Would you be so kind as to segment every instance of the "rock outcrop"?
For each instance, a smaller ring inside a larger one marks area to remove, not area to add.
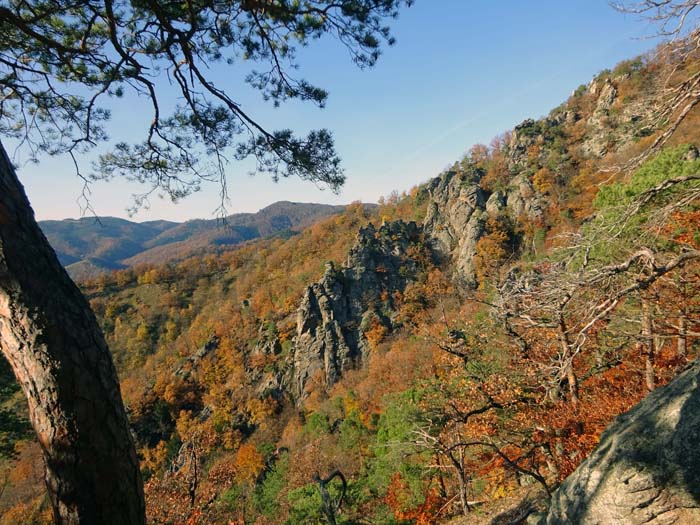
[[[477,253],[477,242],[486,232],[486,223],[489,217],[507,215],[515,222],[522,217],[534,222],[541,220],[545,207],[542,195],[537,193],[528,177],[523,173],[513,176],[506,190],[489,193],[480,187],[480,173],[476,170],[462,172],[450,171],[430,181],[426,187],[430,197],[423,229],[431,240],[436,252],[453,263],[458,282],[469,289],[477,286],[477,279],[474,258]]]
[[[260,399],[268,397],[281,398],[284,394],[284,366],[279,363],[278,356],[284,351],[275,325],[266,324],[261,325],[258,335],[258,341],[248,356],[248,366],[246,370],[247,377],[256,385],[256,393]]]
[[[437,252],[454,261],[457,274],[467,286],[476,286],[476,276],[473,260],[476,253],[476,244],[485,230],[487,196],[479,185],[478,173],[474,172],[468,174],[451,171],[428,182],[430,200],[424,224],[424,230],[432,239]],[[497,208],[499,203],[493,202],[492,208]]]
[[[211,353],[218,349],[220,342],[220,338],[216,335],[212,335],[208,341],[189,356],[177,367],[173,373],[174,376],[185,379],[189,379],[197,368],[202,360]]]
[[[421,231],[414,222],[397,221],[384,224],[377,229],[371,224],[361,229],[345,265],[338,269],[328,262],[324,276],[316,283],[307,288],[297,314],[297,326],[290,389],[297,400],[305,399],[307,392],[307,383],[312,379],[319,380],[328,387],[338,381],[344,371],[357,367],[367,358],[370,348],[364,333],[373,328],[382,327],[388,330],[392,328],[393,292],[401,291],[416,274],[418,267],[410,252],[413,246],[420,251]]]
[[[609,78],[601,81],[591,83],[588,88],[589,95],[595,97],[595,108],[591,115],[587,120],[587,125],[589,132],[582,143],[582,150],[585,156],[603,157],[607,152],[613,139],[612,135],[608,133],[601,133],[601,130],[610,130],[608,122],[611,118],[611,111],[613,106],[617,99],[618,91],[616,85]]]
[[[561,486],[553,496],[546,524],[553,525],[568,523],[582,525],[655,525],[700,523],[700,364],[696,364],[667,385],[654,391],[630,411],[616,419],[604,432],[596,449]]]
[[[645,97],[641,101],[633,102],[625,100],[626,96],[621,96],[621,87],[630,82],[630,72],[616,76],[601,76],[591,81],[579,95],[589,99],[588,103],[593,104],[592,111],[586,120],[585,133],[582,138],[580,146],[582,154],[586,157],[602,158],[607,154],[624,148],[644,136],[650,134],[657,124],[654,120],[654,108],[657,104],[656,100]],[[655,97],[660,95],[651,95]]]

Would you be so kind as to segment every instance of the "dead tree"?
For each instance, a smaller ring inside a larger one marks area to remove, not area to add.
[[[577,337],[577,323],[580,318],[579,306],[576,301],[577,279],[575,272],[569,271],[565,264],[556,264],[533,272],[512,271],[498,286],[499,298],[497,302],[498,318],[509,321],[509,332],[517,334],[519,339],[525,340],[525,334],[532,329],[550,329],[556,336],[558,349],[549,364],[545,365],[549,380],[548,391],[551,397],[559,398],[563,386],[567,389],[570,402],[575,410],[579,407],[578,379],[575,369],[575,360],[584,342]]]
[[[437,468],[450,469],[456,474],[458,483],[458,493],[462,515],[466,516],[471,512],[473,505],[478,502],[468,500],[468,490],[472,477],[467,467],[470,450],[489,450],[513,471],[523,475],[530,476],[542,486],[547,494],[551,494],[551,489],[544,475],[541,474],[534,458],[536,451],[546,447],[546,445],[537,443],[532,445],[516,458],[512,457],[504,452],[502,447],[495,442],[484,439],[477,439],[473,440],[465,439],[461,433],[452,429],[448,432],[442,432],[436,435],[431,428],[419,428],[414,431],[416,445],[435,454]],[[444,466],[439,458],[445,457],[448,463]],[[484,407],[483,411],[486,411],[493,407]],[[523,464],[529,460],[530,465]]]
[[[328,521],[329,525],[336,525],[335,515],[339,511],[346,493],[347,487],[347,482],[343,474],[338,469],[325,478],[321,478],[318,473],[314,473],[313,480],[318,484],[321,495],[322,505],[322,511],[325,515]],[[342,484],[341,493],[337,501],[333,502],[327,488],[328,484],[336,477],[340,479]]]
[[[650,109],[651,116],[648,120],[648,128],[653,130],[661,129],[661,133],[657,136],[652,145],[632,161],[629,165],[639,165],[652,154],[659,151],[668,141],[700,101],[700,72],[694,72],[679,82],[674,80],[674,75],[680,67],[696,59],[700,50],[700,20],[698,16],[700,1],[696,0],[631,0],[610,3],[620,12],[637,15],[658,28],[655,35],[667,39],[669,44],[661,49],[669,56],[664,62],[670,63],[665,74],[660,77],[661,86]]]
[[[170,475],[180,477],[186,483],[190,509],[194,509],[197,491],[199,484],[199,457],[195,441],[189,440],[182,444],[177,454],[174,458],[171,464],[169,473]]]

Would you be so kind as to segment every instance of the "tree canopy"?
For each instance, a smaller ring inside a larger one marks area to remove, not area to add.
[[[212,79],[210,67],[218,63],[246,72],[245,82],[275,106],[289,99],[309,101],[323,107],[328,95],[323,89],[295,76],[297,50],[327,33],[335,37],[347,48],[353,61],[361,67],[375,65],[383,45],[394,43],[386,22],[413,0],[232,0],[217,1],[93,0],[11,0],[0,6],[0,134],[18,139],[35,155],[69,153],[72,157],[108,140],[107,127],[110,115],[108,99],[121,97],[130,92],[151,101],[152,119],[141,141],[114,143],[109,152],[101,155],[90,173],[83,176],[76,162],[76,170],[86,181],[123,174],[175,199],[195,191],[203,180],[219,180],[225,193],[224,168],[229,159],[255,158],[257,172],[269,173],[273,178],[295,176],[323,183],[337,190],[345,178],[330,130],[314,130],[299,137],[289,129],[272,130],[261,123],[237,102],[233,93]],[[174,106],[165,94],[174,91],[178,101]]]
[[[296,176],[338,188],[345,180],[329,130],[315,130],[300,138],[289,129],[270,130],[238,104],[231,92],[215,81],[211,68],[216,62],[243,69],[246,83],[275,105],[292,98],[323,105],[328,95],[324,90],[294,76],[296,50],[327,33],[335,36],[350,52],[352,59],[360,66],[372,66],[379,57],[382,44],[394,42],[384,20],[396,16],[399,8],[413,0],[196,0],[172,1],[138,0],[10,0],[0,4],[0,136],[15,138],[37,157],[42,153],[70,155],[84,181],[126,175],[176,199],[196,190],[203,180],[218,180],[226,197],[225,166],[229,159],[255,158],[257,172],[269,173],[273,178]],[[2,145],[0,149],[0,346],[28,400],[30,417],[44,455],[46,483],[56,523],[145,524],[142,480],[113,362],[98,323],[81,293],[63,269],[36,222],[28,200]],[[108,141],[109,100],[129,93],[149,100],[153,116],[142,140],[115,144],[95,162],[92,174],[82,175],[77,155]],[[135,339],[145,344],[150,334],[145,325]]]

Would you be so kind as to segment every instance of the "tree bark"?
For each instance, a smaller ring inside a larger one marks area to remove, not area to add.
[[[330,525],[336,525],[335,513],[340,509],[347,490],[347,481],[343,474],[338,469],[325,479],[321,479],[317,472],[314,476],[314,480],[319,484],[322,502],[322,510],[325,515]],[[337,502],[332,502],[331,497],[328,491],[327,485],[336,477],[340,478],[342,485],[341,493]]]
[[[447,499],[448,494],[447,489],[444,478],[442,466],[439,453],[435,454],[436,462],[438,466],[438,471],[437,471],[440,489],[440,495],[443,499]]]
[[[560,313],[558,325],[558,332],[557,336],[559,341],[562,354],[562,358],[564,361],[564,367],[563,374],[566,378],[568,385],[570,402],[576,411],[579,406],[579,397],[578,380],[574,368],[572,346],[569,338],[565,321]]]
[[[458,470],[459,493],[460,503],[463,516],[468,516],[470,509],[468,499],[468,480],[466,479],[466,475],[464,471]]]
[[[118,379],[106,342],[87,301],[62,267],[36,222],[28,200],[4,149],[0,143],[0,348],[10,364],[27,399],[30,417],[44,455],[46,484],[53,509],[55,523],[59,525],[144,525],[145,509],[139,465],[120,394]]]
[[[679,321],[677,341],[677,355],[684,357],[687,355],[687,314],[686,309],[684,305],[680,314]]]
[[[655,353],[655,344],[653,334],[651,311],[649,300],[643,296],[641,298],[641,338],[642,350],[644,355],[645,365],[645,383],[648,391],[654,390],[655,386],[655,371],[654,367]]]
[[[462,514],[467,517],[471,509],[468,500],[468,485],[469,479],[465,467],[465,452],[463,446],[459,450],[459,456],[455,457],[452,452],[448,455],[455,469],[458,479],[460,503]]]
[[[578,379],[575,373],[573,366],[573,359],[566,366],[566,375],[569,391],[570,400],[572,405],[574,409],[578,409],[580,400],[579,398]]]

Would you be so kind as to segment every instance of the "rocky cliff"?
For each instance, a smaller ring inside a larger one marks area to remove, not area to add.
[[[546,524],[551,525],[570,523],[585,525],[700,524],[700,389],[700,364],[696,364],[665,387],[657,389],[631,410],[618,418],[602,434],[597,448],[560,487],[553,496]]]
[[[514,223],[523,218],[533,222],[541,221],[545,205],[544,196],[536,191],[526,173],[518,171],[514,167],[514,174],[505,190],[488,191],[482,188],[480,182],[483,174],[478,169],[469,169],[462,171],[450,171],[430,181],[427,188],[430,197],[426,216],[423,227],[426,234],[430,239],[436,252],[444,258],[452,261],[457,279],[464,286],[472,288],[478,284],[474,262],[474,258],[477,253],[477,243],[486,231],[486,224],[489,217],[494,218],[505,215]]]
[[[297,400],[305,398],[308,383],[312,378],[327,386],[337,382],[345,370],[359,366],[366,358],[370,350],[365,333],[378,325],[391,330],[392,293],[403,289],[416,270],[414,262],[405,252],[424,235],[436,255],[452,267],[456,281],[467,289],[478,286],[475,264],[479,240],[488,233],[487,222],[491,219],[505,218],[512,225],[510,245],[517,249],[519,223],[545,228],[550,204],[554,198],[543,186],[535,183],[537,171],[550,166],[557,184],[563,185],[576,170],[568,135],[577,124],[582,128],[581,153],[582,157],[601,157],[611,144],[620,145],[630,140],[629,124],[638,120],[634,107],[617,113],[618,85],[625,78],[602,78],[593,81],[581,91],[580,98],[539,120],[528,119],[516,127],[502,148],[504,176],[498,185],[484,183],[485,170],[469,158],[427,183],[424,189],[428,196],[426,216],[421,229],[413,223],[394,222],[361,230],[346,264],[340,270],[329,264],[323,277],[307,289],[297,314],[297,326],[291,375],[284,381]],[[582,120],[577,108],[583,101],[592,106],[587,119]],[[615,119],[614,132],[601,125],[601,121]],[[609,130],[604,137],[599,129]]]
[[[477,172],[461,173],[450,171],[442,176],[434,179],[428,183],[430,199],[424,225],[425,232],[429,235],[437,252],[444,257],[453,259],[455,266],[455,270],[465,283],[472,286],[476,284],[476,275],[473,262],[473,258],[476,253],[476,243],[483,234],[485,225],[487,196],[478,184],[479,180]]]
[[[393,325],[394,293],[403,289],[419,270],[414,254],[421,251],[422,230],[413,222],[396,221],[384,224],[377,229],[371,224],[360,230],[343,268],[335,268],[332,263],[327,263],[326,272],[320,280],[307,288],[297,314],[297,324],[290,384],[290,388],[296,399],[303,399],[307,394],[307,384],[313,379],[329,386],[338,381],[344,371],[357,367],[366,360],[371,350],[365,334],[372,329],[391,329]]]
[[[444,174],[430,181],[426,186],[429,198],[424,230],[433,241],[435,250],[454,265],[455,275],[462,285],[473,288],[478,284],[474,263],[478,241],[486,232],[488,218],[505,217],[514,228],[510,233],[515,247],[523,225],[543,229],[552,221],[551,210],[560,213],[572,179],[586,162],[596,162],[610,152],[619,152],[650,132],[649,104],[625,103],[621,94],[636,71],[633,63],[629,72],[615,76],[604,73],[576,91],[569,101],[539,120],[527,119],[513,129],[512,133],[498,146],[502,164],[495,182],[476,155],[468,155]]]

